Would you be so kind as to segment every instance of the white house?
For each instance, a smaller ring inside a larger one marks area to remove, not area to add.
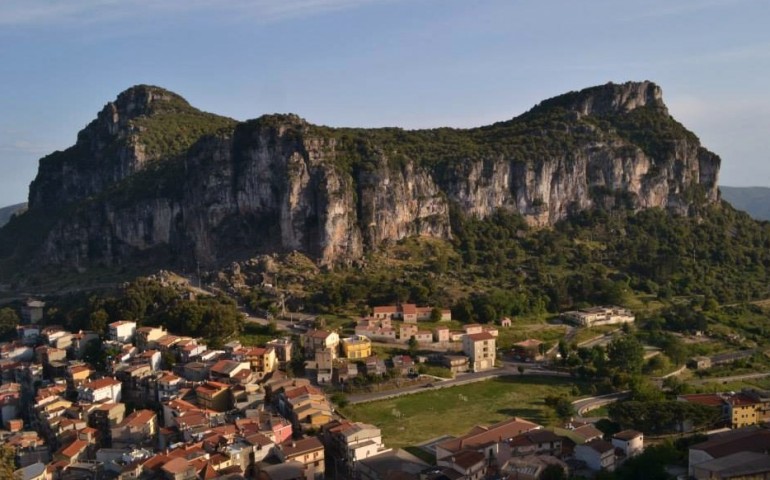
[[[92,403],[107,401],[116,403],[121,401],[121,397],[122,385],[120,381],[110,377],[100,379],[89,382],[78,387],[78,398],[82,401]]]
[[[109,324],[109,338],[111,340],[123,343],[127,343],[132,341],[136,332],[137,326],[135,321],[122,320]]]
[[[574,457],[578,460],[584,461],[589,469],[599,471],[603,469],[609,471],[614,471],[615,467],[615,455],[613,445],[601,439],[595,439],[582,445],[577,445],[574,450]]]
[[[624,430],[613,435],[611,442],[614,447],[621,450],[625,455],[628,458],[641,454],[644,448],[643,439],[643,433],[633,430]]]

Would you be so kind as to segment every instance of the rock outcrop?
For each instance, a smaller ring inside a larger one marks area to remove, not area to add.
[[[523,215],[533,225],[548,226],[580,210],[595,208],[664,208],[686,215],[695,203],[718,202],[719,157],[701,147],[697,138],[669,116],[659,86],[649,82],[594,87],[547,100],[520,117],[486,127],[464,130],[336,129],[312,125],[293,115],[272,115],[242,123],[195,110],[180,97],[157,87],[139,86],[125,91],[79,134],[76,146],[43,158],[29,194],[29,213],[54,218],[44,236],[37,256],[39,263],[69,266],[116,265],[139,260],[175,264],[219,265],[258,253],[299,250],[326,265],[348,263],[360,258],[367,250],[414,234],[450,238],[450,205],[455,205],[461,213],[484,218],[500,208]]]

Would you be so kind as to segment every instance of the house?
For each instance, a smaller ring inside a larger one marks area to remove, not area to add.
[[[37,341],[41,334],[41,328],[37,325],[22,325],[17,327],[17,335],[24,345],[34,345]]]
[[[469,334],[474,334],[483,332],[484,328],[481,324],[467,324],[463,326],[463,330],[464,334],[468,335]]]
[[[138,325],[134,321],[122,320],[109,324],[108,336],[110,340],[122,343],[127,343],[132,342]]]
[[[463,338],[463,351],[469,358],[469,363],[471,371],[476,372],[494,368],[496,354],[495,337],[487,332],[480,332],[482,333],[466,334]]]
[[[723,398],[726,400],[728,417],[730,422],[730,427],[734,429],[740,428],[752,425],[756,425],[760,423],[760,413],[768,403],[743,393],[738,393],[733,395],[727,395]]]
[[[460,479],[467,480],[479,480],[485,478],[488,462],[486,455],[483,453],[473,449],[466,449],[458,452],[437,462],[438,465],[448,467],[461,475]]]
[[[366,358],[371,356],[372,348],[372,343],[370,339],[365,336],[359,335],[355,335],[344,339],[342,341],[343,356],[352,360],[357,360]]]
[[[466,449],[471,449],[485,453],[487,458],[498,458],[500,451],[500,443],[511,439],[524,433],[543,428],[534,423],[518,417],[514,417],[508,420],[489,426],[476,426],[468,433],[462,436],[442,441],[435,446],[437,461],[446,458]]]
[[[746,452],[765,453],[770,451],[770,430],[755,426],[751,426],[716,434],[710,435],[708,440],[691,446],[688,452],[688,474],[693,477],[695,468],[699,465],[716,459],[720,459],[739,452]]]
[[[418,329],[417,325],[404,323],[400,325],[399,330],[399,340],[406,342],[411,338],[416,335],[419,329]]]
[[[309,437],[294,441],[288,441],[277,446],[276,453],[279,459],[283,462],[298,462],[303,465],[304,477],[307,480],[320,479],[324,477],[325,466],[324,455],[324,446],[318,437]]]
[[[293,351],[293,343],[290,337],[284,337],[271,340],[267,342],[267,346],[273,348],[278,362],[283,366],[291,362]]]
[[[697,465],[693,468],[693,477],[697,480],[723,480],[734,479],[738,480],[757,479],[770,479],[770,454],[746,451],[742,451],[720,458],[704,462]]]
[[[152,371],[158,371],[161,367],[161,358],[162,360],[161,352],[157,350],[146,350],[140,354],[136,357],[137,361],[148,364]]]
[[[275,348],[269,346],[267,347],[242,347],[233,351],[233,359],[243,362],[248,362],[252,371],[256,373],[260,379],[273,371],[277,368],[278,364]]]
[[[433,332],[424,330],[418,330],[414,335],[415,340],[420,344],[428,344],[433,342]]]
[[[50,478],[47,474],[46,464],[41,462],[37,462],[14,471],[14,479],[19,480],[47,480]]]
[[[460,355],[443,355],[441,358],[441,364],[449,369],[454,374],[467,372],[469,368],[469,361],[468,357]]]
[[[42,320],[45,306],[45,302],[34,299],[28,299],[21,308],[21,315],[22,323],[26,325],[38,323]]]
[[[582,445],[576,445],[574,452],[574,457],[578,460],[583,461],[589,469],[596,471],[605,470],[610,471],[614,471],[615,467],[615,452],[612,444],[601,439],[594,439]]]
[[[187,362],[199,357],[208,350],[206,344],[202,344],[195,342],[190,342],[182,346],[178,347],[179,353],[180,358],[182,362]]]
[[[340,341],[339,335],[335,332],[331,332],[322,330],[311,330],[302,336],[303,346],[306,358],[314,358],[316,351],[325,350],[331,350],[334,358],[337,358],[337,353]]]
[[[54,453],[53,460],[58,462],[62,462],[67,465],[70,465],[86,457],[89,441],[78,439],[77,438],[62,447]]]
[[[613,446],[624,454],[626,458],[630,458],[643,452],[644,448],[644,441],[642,432],[634,430],[624,430],[617,433],[612,436],[611,442]]]
[[[157,416],[153,410],[137,410],[128,416],[116,426],[111,429],[111,435],[113,448],[119,448],[132,445],[136,446],[141,445],[154,446],[155,442],[155,436],[158,430]]]
[[[212,380],[221,381],[228,381],[236,377],[239,373],[244,371],[249,372],[251,371],[251,367],[250,363],[246,362],[231,360],[219,360],[210,368],[209,375]]]
[[[439,327],[434,330],[434,338],[435,342],[441,343],[450,341],[450,332],[449,328],[445,327]]]
[[[122,386],[121,382],[111,377],[106,377],[86,383],[78,387],[78,397],[80,401],[91,403],[108,402],[120,402],[121,398]]]
[[[570,311],[562,313],[562,317],[566,322],[574,324],[578,326],[587,327],[628,323],[633,323],[635,318],[630,310],[616,306],[599,306],[597,307],[592,307],[575,311]]]
[[[387,368],[383,360],[379,359],[375,354],[365,359],[365,371],[367,375],[381,376],[387,374]]]
[[[391,360],[393,367],[400,375],[404,376],[413,374],[417,373],[417,371],[414,360],[408,355],[396,355],[391,358]]]
[[[213,381],[209,381],[198,385],[195,389],[197,403],[201,408],[206,409],[213,410],[217,412],[224,412],[232,409],[232,399],[229,385]]]
[[[144,326],[136,329],[135,336],[137,347],[141,350],[143,350],[154,347],[157,341],[157,340],[169,334],[163,327]]]
[[[361,460],[380,454],[388,450],[383,443],[380,429],[376,426],[358,422],[351,422],[347,421],[333,421],[323,427],[323,437],[329,453],[333,458],[341,460],[340,470],[345,471],[352,476],[356,463]]]
[[[537,429],[516,436],[501,445],[500,459],[503,461],[511,457],[534,455],[542,455],[561,456],[562,452],[562,438],[552,431],[543,429]]]
[[[256,480],[305,480],[305,467],[302,463],[293,461],[271,465],[261,466]]]
[[[510,458],[502,467],[501,471],[505,474],[504,478],[519,480],[539,480],[546,469],[554,465],[559,467],[564,474],[563,478],[568,478],[569,467],[565,462],[556,457],[549,455],[524,455]]]
[[[514,344],[512,350],[515,357],[523,361],[537,361],[542,360],[543,356],[542,348],[543,346],[543,342],[536,339],[528,339]]]
[[[407,323],[415,323],[419,321],[429,321],[434,307],[429,306],[419,307],[414,304],[407,304],[383,306],[374,306],[372,316],[376,319],[391,319],[402,320]],[[451,321],[451,310],[447,309],[440,309],[441,316],[439,321]]]
[[[426,471],[430,466],[422,460],[402,449],[392,450],[358,461],[355,466],[355,478],[362,480],[386,480],[409,479],[420,479],[422,473]]]
[[[511,327],[512,323],[512,321],[511,319],[507,317],[504,317],[499,320],[500,326],[505,328],[507,327]]]

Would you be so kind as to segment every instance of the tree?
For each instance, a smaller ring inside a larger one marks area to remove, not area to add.
[[[411,356],[413,356],[417,354],[419,344],[414,336],[412,336],[408,341],[407,346],[408,344],[408,351]]]
[[[520,365],[518,365],[517,367],[517,371],[521,374],[519,375],[523,375],[525,370],[524,366]]]
[[[19,324],[19,318],[15,310],[6,306],[5,308],[0,309],[0,338],[6,338],[15,333],[16,328]]]
[[[567,478],[565,473],[562,467],[558,465],[549,465],[544,469],[539,478],[542,480],[566,480]]]
[[[0,478],[9,479],[13,479],[16,468],[15,463],[15,453],[14,449],[6,444],[0,446]]]
[[[635,337],[628,335],[624,335],[613,340],[607,347],[607,352],[609,359],[609,367],[619,371],[631,374],[640,374],[644,363],[644,350],[642,345]]]
[[[440,322],[442,319],[442,311],[438,307],[434,307],[431,311],[430,316],[430,321],[433,322]]]

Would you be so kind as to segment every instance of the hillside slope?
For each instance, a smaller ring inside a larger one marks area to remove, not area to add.
[[[530,226],[548,226],[582,211],[598,208],[640,210],[659,207],[684,216],[718,200],[719,157],[700,146],[698,139],[669,115],[658,86],[650,82],[602,85],[546,100],[519,117],[480,128],[416,130],[331,128],[313,125],[294,115],[268,115],[244,123],[198,111],[177,95],[157,87],[136,86],[120,94],[79,135],[74,147],[44,157],[30,191],[30,210],[0,230],[0,263],[35,261],[36,265],[67,268],[118,267],[143,263],[156,266],[215,266],[259,253],[301,251],[323,265],[351,264],[381,245],[411,236],[452,237],[452,215],[483,219],[500,210],[521,215]]]

